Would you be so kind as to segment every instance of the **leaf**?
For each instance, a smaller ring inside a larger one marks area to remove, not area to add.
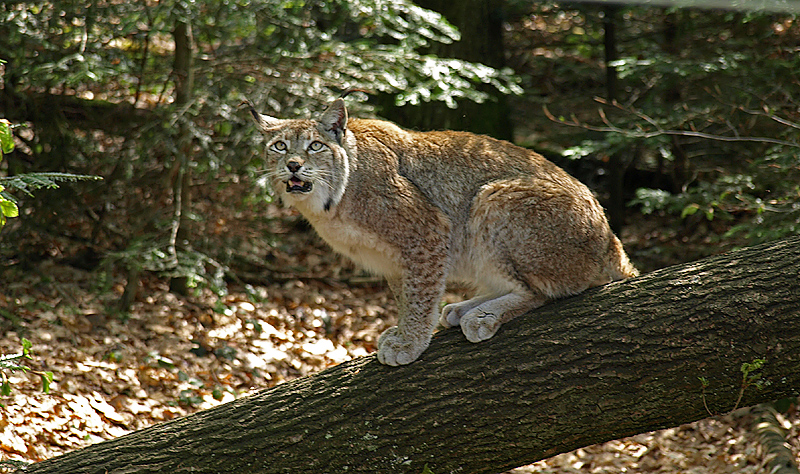
[[[425,464],[421,473],[422,474],[434,474],[433,471],[429,468],[428,464]]]
[[[697,204],[693,203],[686,206],[684,208],[681,213],[681,218],[684,218],[688,216],[694,215],[700,208],[701,207]]]
[[[18,217],[19,213],[17,205],[13,201],[4,200],[4,198],[0,197],[0,214],[6,217]]]
[[[31,196],[33,190],[45,188],[54,189],[59,188],[58,183],[66,181],[73,182],[83,180],[102,180],[101,176],[81,175],[58,172],[48,172],[44,173],[28,173],[0,178],[0,183],[4,183],[6,187],[20,190]]]
[[[50,392],[50,384],[52,383],[54,375],[52,371],[48,371],[40,374],[42,382],[42,391],[46,394]]]
[[[22,338],[21,343],[22,343],[23,353],[23,357],[31,359],[30,353],[30,350],[32,346],[32,345],[31,341],[27,340],[26,338]]]
[[[628,205],[631,206],[641,205],[641,210],[642,214],[647,215],[651,214],[656,211],[661,210],[666,208],[674,198],[669,192],[663,190],[646,188],[640,188],[636,190],[636,198],[629,202]]]
[[[7,154],[12,152],[15,147],[11,130],[11,124],[8,120],[4,119],[0,119],[0,150],[2,150],[2,154]]]

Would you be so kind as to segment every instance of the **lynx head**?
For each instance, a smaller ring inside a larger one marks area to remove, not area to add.
[[[338,204],[344,193],[349,173],[348,150],[354,150],[354,138],[347,128],[347,113],[343,99],[336,99],[317,120],[297,119],[279,119],[260,114],[251,107],[251,113],[267,141],[267,173],[273,190],[281,196],[286,204],[294,206],[303,213],[318,214],[329,210]]]

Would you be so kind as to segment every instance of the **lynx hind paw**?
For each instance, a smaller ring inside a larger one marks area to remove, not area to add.
[[[439,322],[441,326],[446,328],[458,326],[463,313],[459,312],[458,304],[448,304],[442,309],[442,313]]]
[[[464,315],[460,321],[461,328],[463,333],[470,342],[477,343],[491,338],[497,331],[502,323],[499,317],[492,313],[488,313],[478,310],[473,310]]]
[[[443,308],[439,323],[444,327],[455,327],[460,325],[463,316],[476,307],[488,299],[485,297],[477,297],[472,299],[447,305]]]
[[[378,351],[377,356],[379,361],[383,364],[392,366],[405,365],[410,363],[417,359],[420,355],[428,346],[428,342],[416,341],[404,339],[400,334],[397,327],[392,327],[383,332],[378,341]]]

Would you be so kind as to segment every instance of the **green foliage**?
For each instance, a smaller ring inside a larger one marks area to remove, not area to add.
[[[734,213],[742,209],[742,205],[748,200],[750,193],[757,188],[751,176],[744,175],[720,176],[715,182],[700,182],[697,186],[689,188],[685,191],[674,195],[664,190],[641,188],[637,190],[635,199],[631,201],[631,205],[640,205],[642,213],[649,214],[658,210],[664,210],[672,214],[679,214],[682,219],[700,212],[709,221],[719,218],[731,220]]]
[[[672,194],[665,190],[645,188],[640,188],[636,190],[636,198],[630,201],[628,205],[635,206],[639,206],[642,213],[646,215],[651,214],[656,211],[667,209],[672,211],[681,206],[673,203]]]
[[[459,39],[459,32],[438,13],[425,10],[406,0],[341,0],[327,1],[263,0],[222,2],[169,0],[158,2],[17,2],[0,5],[0,50],[8,62],[0,95],[40,97],[49,105],[31,102],[21,109],[29,112],[15,121],[29,125],[17,165],[30,163],[29,168],[14,173],[14,184],[23,191],[51,184],[64,176],[44,173],[54,170],[106,178],[83,202],[58,204],[36,199],[26,221],[41,219],[83,220],[88,213],[95,221],[69,227],[82,233],[76,236],[116,265],[186,278],[190,286],[208,286],[220,293],[224,291],[225,249],[202,239],[176,238],[176,229],[196,238],[205,218],[188,196],[178,204],[173,195],[175,176],[187,176],[187,187],[224,184],[223,175],[255,181],[263,163],[251,144],[254,133],[249,117],[238,107],[244,99],[252,99],[262,111],[283,116],[302,116],[318,110],[344,90],[355,88],[394,95],[396,103],[442,100],[450,107],[463,99],[481,101],[488,96],[474,86],[486,83],[504,92],[519,92],[518,79],[508,70],[499,71],[485,66],[424,54],[432,42],[449,43]],[[177,88],[175,26],[179,21],[191,26],[194,80],[187,103],[175,104]],[[116,212],[131,216],[124,229],[107,222]],[[369,115],[372,106],[353,101],[351,108]],[[37,222],[39,228],[65,228],[65,222]],[[54,114],[49,108],[56,98],[68,107]],[[257,186],[250,186],[253,195],[264,194]]]
[[[327,100],[345,88],[359,87],[381,92],[404,93],[397,101],[436,100],[438,95],[428,95],[418,84],[432,78],[462,96],[478,99],[485,97],[469,90],[476,83],[491,83],[508,91],[519,90],[509,72],[420,54],[419,50],[434,42],[451,43],[461,36],[440,14],[420,8],[408,1],[363,0],[322,2],[298,2],[291,0],[258,0],[251,2],[220,2],[203,0],[194,2],[165,1],[153,5],[136,2],[118,3],[74,2],[58,4],[47,2],[21,2],[3,9],[8,38],[1,42],[9,46],[9,63],[20,72],[14,75],[15,87],[33,87],[42,83],[55,87],[93,88],[113,84],[119,94],[121,86],[155,94],[170,74],[171,62],[167,42],[178,20],[191,24],[198,52],[202,51],[195,92],[212,100],[211,107],[247,96],[268,94],[272,105],[284,100],[298,101],[297,108]]]
[[[761,380],[762,374],[758,373],[763,367],[766,362],[766,359],[755,359],[749,363],[743,363],[740,368],[742,375],[742,381],[738,397],[732,411],[737,409],[746,389],[753,386],[761,390],[767,382]]]
[[[735,411],[739,406],[745,391],[749,387],[754,386],[761,390],[768,382],[762,381],[760,371],[766,362],[766,359],[755,359],[751,362],[742,363],[740,370],[742,374],[742,379],[737,399],[731,411]],[[706,400],[706,390],[710,384],[709,380],[705,377],[698,377],[701,384],[701,394],[704,406],[709,415],[714,416],[708,407]]]
[[[755,359],[749,363],[743,363],[740,369],[743,375],[743,385],[746,386],[756,384],[757,386],[761,377],[761,374],[757,373],[763,367],[766,362],[766,359]]]
[[[636,191],[636,197],[628,204],[638,206],[644,215],[659,211],[686,219],[696,215],[703,216],[707,221],[720,220],[729,224],[729,228],[722,238],[744,237],[748,242],[762,242],[800,233],[800,191],[798,167],[800,160],[793,154],[782,150],[763,159],[756,159],[740,174],[719,174],[714,181],[700,181],[679,193],[671,193],[665,190],[641,188]],[[773,157],[789,158],[790,163],[776,166]]]
[[[0,183],[0,229],[4,226],[8,218],[13,217],[18,217],[19,211],[16,203],[10,195],[5,192],[5,187]]]
[[[5,189],[17,189],[31,196],[33,190],[44,188],[54,189],[59,187],[57,183],[67,181],[73,182],[81,180],[96,180],[101,178],[97,176],[90,176],[65,173],[28,173],[9,177],[0,177],[0,229],[4,226],[8,217],[18,217],[19,211],[16,201],[11,195],[7,193]],[[15,148],[11,123],[5,119],[0,119],[0,155],[0,161],[2,161],[2,155],[11,153]]]
[[[120,251],[110,251],[104,257],[101,266],[107,270],[102,277],[107,280],[103,286],[111,285],[110,279],[113,267],[119,267],[133,269],[137,272],[146,271],[157,273],[166,278],[184,277],[188,279],[187,286],[191,289],[201,287],[208,288],[221,297],[227,293],[227,287],[224,279],[227,269],[226,267],[205,253],[189,248],[181,248],[176,250],[176,254],[174,260],[170,255],[169,242],[149,236],[144,236],[130,243],[126,248]]]
[[[16,217],[20,214],[16,203],[10,195],[5,192],[5,187],[0,183],[0,229],[4,226],[8,217]],[[11,123],[5,119],[0,119],[0,161],[2,161],[3,154],[11,153],[15,147],[11,130]]]
[[[9,154],[14,150],[15,146],[11,129],[11,124],[8,120],[4,119],[0,119],[0,149],[3,153],[0,153],[0,159],[2,159],[2,154]]]
[[[82,175],[69,173],[51,172],[37,173],[28,173],[21,175],[0,178],[0,182],[11,188],[21,191],[30,196],[33,196],[33,191],[40,189],[57,189],[60,182],[73,182],[87,180],[101,180],[102,178],[98,176]]]
[[[11,385],[7,377],[6,372],[10,372],[19,371],[25,373],[31,373],[39,376],[42,384],[42,392],[49,393],[51,384],[54,376],[52,371],[35,371],[23,364],[27,360],[33,360],[31,353],[32,343],[23,337],[21,341],[22,349],[20,353],[2,356],[0,356],[0,396],[8,396],[12,393]]]
[[[720,239],[750,244],[797,233],[800,228],[800,131],[793,92],[800,77],[800,58],[794,51],[799,32],[793,15],[621,7],[618,17],[618,59],[608,65],[616,69],[619,84],[615,93],[616,103],[598,99],[595,106],[586,110],[552,110],[552,119],[585,129],[586,140],[564,151],[565,158],[595,160],[601,168],[611,155],[621,156],[625,165],[655,175],[654,183],[642,182],[631,204],[646,214],[658,213],[675,218],[678,225],[695,231],[699,221],[713,222]],[[553,10],[547,31],[564,30],[561,46],[572,47],[579,43],[591,48],[582,52],[576,49],[572,54],[602,62],[604,43],[593,39],[602,28],[603,7],[583,6],[569,12]],[[607,96],[602,68],[586,71],[583,59],[573,67],[586,82],[596,81],[595,94]],[[568,58],[559,58],[561,69],[568,63]]]

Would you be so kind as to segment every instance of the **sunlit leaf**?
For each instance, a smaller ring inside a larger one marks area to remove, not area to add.
[[[684,218],[688,216],[694,215],[700,208],[701,207],[697,204],[693,203],[684,207],[683,211],[681,213],[681,218]]]
[[[48,371],[40,374],[42,382],[42,391],[45,393],[50,393],[50,384],[52,383],[54,375],[52,371]]]
[[[30,350],[32,347],[32,342],[25,338],[22,338],[21,342],[23,351],[23,357],[27,358],[31,358],[30,354]]]
[[[18,207],[14,202],[5,200],[0,196],[0,213],[6,217],[18,217],[19,213]]]
[[[14,150],[15,146],[11,129],[11,124],[8,120],[4,119],[0,119],[0,150],[3,152],[0,155],[0,159],[2,159],[2,154],[6,154],[10,153]]]

